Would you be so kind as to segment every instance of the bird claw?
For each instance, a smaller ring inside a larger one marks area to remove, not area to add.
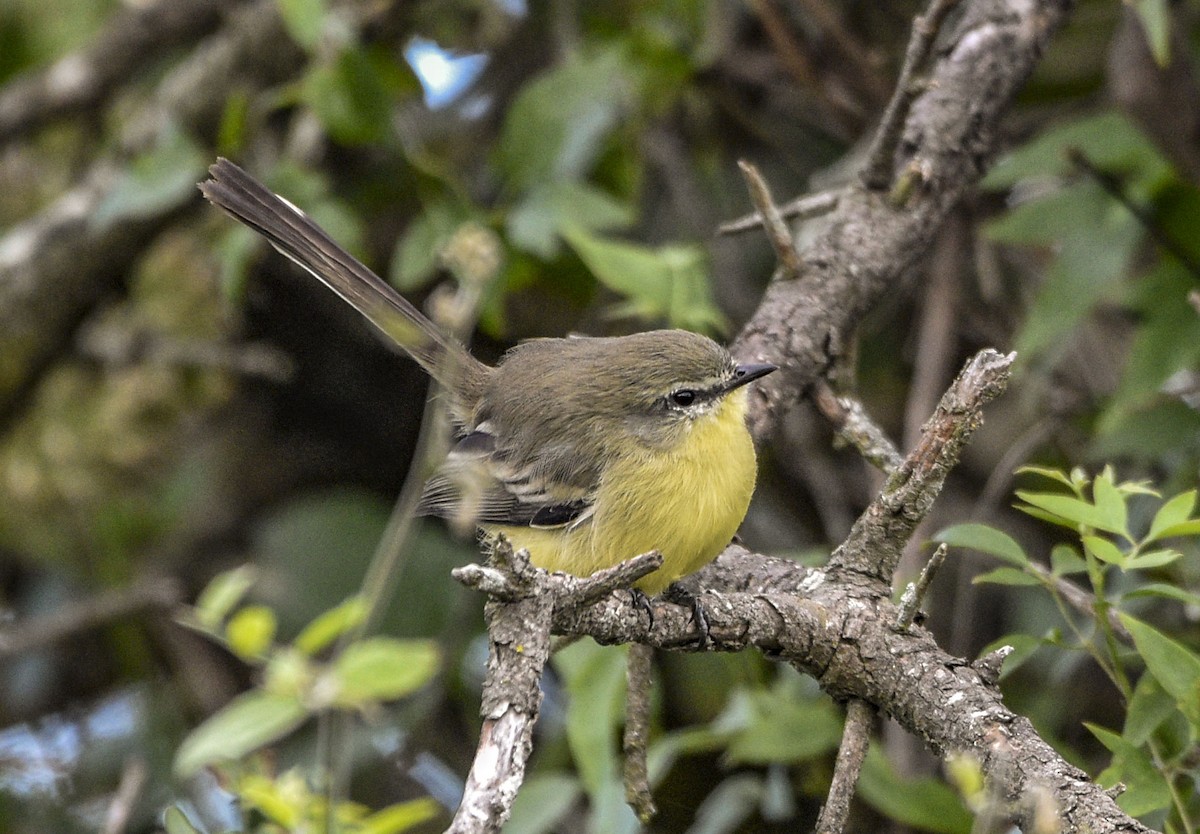
[[[650,597],[644,592],[637,588],[629,588],[632,598],[632,603],[635,609],[640,611],[644,611],[648,618],[649,623],[647,631],[653,631],[655,623],[655,617]]]
[[[714,645],[710,634],[709,621],[699,595],[686,588],[678,583],[672,583],[663,594],[664,599],[677,604],[686,605],[690,608],[692,619],[697,631],[697,642],[701,651],[708,651]]]

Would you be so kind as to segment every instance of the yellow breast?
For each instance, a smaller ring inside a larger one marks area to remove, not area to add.
[[[577,528],[537,529],[518,527],[490,528],[491,532],[503,532],[517,548],[528,548],[533,564],[548,570],[588,575],[650,550],[659,550],[665,559],[662,568],[636,583],[647,594],[658,594],[674,581],[706,565],[729,543],[746,513],[756,480],[756,460],[752,441],[745,425],[746,391],[738,390],[725,397],[712,411],[689,423],[683,440],[667,450],[641,449],[611,462],[603,473],[591,519]]]

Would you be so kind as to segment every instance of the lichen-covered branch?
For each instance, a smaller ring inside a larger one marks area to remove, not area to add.
[[[540,679],[551,652],[551,619],[555,606],[585,607],[618,588],[625,589],[663,564],[658,553],[645,554],[587,578],[558,573],[548,573],[532,566],[525,551],[514,551],[502,536],[495,545],[488,566],[468,565],[453,572],[458,581],[492,596],[485,608],[489,642],[489,654],[480,710],[484,724],[461,802],[447,834],[491,834],[499,831],[510,814],[532,747],[532,737],[541,702]],[[628,589],[619,593],[630,598]]]
[[[936,410],[924,427],[921,440],[855,524],[846,540],[832,555],[829,565],[834,572],[848,571],[871,578],[888,587],[905,544],[932,504],[967,440],[981,422],[983,405],[1004,390],[1015,354],[1004,355],[986,349],[973,357],[944,395]]]
[[[917,626],[904,633],[893,628],[899,612],[887,598],[870,595],[848,583],[833,581],[826,571],[800,568],[785,577],[774,560],[733,547],[696,577],[699,584],[710,589],[702,595],[713,649],[736,652],[751,646],[816,678],[824,690],[837,698],[856,699],[875,705],[921,739],[935,754],[971,753],[1007,803],[1014,823],[1027,826],[1036,811],[1031,799],[1047,791],[1054,798],[1063,832],[1145,832],[1149,830],[1125,814],[1105,791],[1043,741],[1029,721],[1005,708],[991,668],[979,668],[940,650],[927,631]],[[653,620],[618,592],[587,608],[556,610],[553,625],[558,634],[586,634],[603,643],[643,642],[666,649],[689,650],[695,646],[690,609],[657,599],[652,606]],[[745,576],[762,576],[764,588],[744,588]],[[782,593],[775,585],[794,583],[800,589]],[[736,590],[723,582],[734,577]]]
[[[896,155],[898,168],[911,167],[921,175],[903,205],[895,205],[885,196],[858,185],[846,188],[816,239],[803,252],[802,276],[799,280],[773,283],[736,341],[733,350],[742,360],[775,361],[782,369],[751,390],[751,425],[756,437],[768,436],[782,414],[842,357],[861,318],[885,292],[896,287],[900,276],[928,251],[948,212],[977,182],[998,150],[1000,120],[1073,6],[1072,0],[1034,0],[1018,4],[997,0],[976,0],[966,4],[960,20],[946,33],[921,94],[912,102]]]

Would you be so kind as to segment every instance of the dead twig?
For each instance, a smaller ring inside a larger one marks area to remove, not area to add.
[[[819,380],[814,387],[813,400],[820,412],[832,424],[839,439],[857,449],[866,460],[887,475],[894,473],[903,463],[903,457],[881,428],[870,418],[861,402],[851,397],[837,396],[827,381]]]
[[[824,215],[836,208],[842,192],[839,188],[796,198],[778,207],[779,217],[786,220],[791,219],[805,220]],[[764,216],[758,211],[719,225],[716,230],[719,235],[732,235],[756,229],[764,224]]]
[[[149,773],[145,760],[139,757],[130,757],[125,763],[117,790],[107,809],[102,834],[121,834],[126,830],[130,817],[146,783]]]
[[[835,763],[834,772],[826,800],[819,814],[816,829],[817,834],[841,834],[844,830],[848,819],[851,801],[869,745],[870,735],[876,712],[871,705],[856,698],[848,703],[843,735]]]
[[[923,88],[917,77],[926,70],[936,36],[943,22],[959,0],[932,0],[926,11],[915,19],[899,78],[868,153],[867,160],[860,176],[864,185],[870,190],[885,190],[892,183],[894,168],[894,156],[912,104]]]
[[[982,406],[1000,394],[1006,387],[1015,353],[1004,355],[985,349],[971,359],[945,394],[923,430],[921,440],[905,459],[903,465],[888,481],[884,489],[858,519],[845,542],[834,551],[828,566],[835,571],[846,570],[874,578],[882,584],[890,584],[905,543],[926,514],[969,437],[982,421]]]
[[[738,164],[746,181],[751,199],[764,221],[763,225],[783,273],[783,277],[789,279],[798,279],[801,275],[802,261],[790,231],[773,201],[769,188],[757,168],[750,162],[740,159]]]
[[[627,679],[626,718],[623,736],[624,777],[626,800],[642,824],[648,825],[657,812],[653,799],[648,770],[647,759],[650,717],[650,697],[652,682],[653,648],[636,643],[630,645],[627,660]]]
[[[182,601],[183,589],[175,577],[161,576],[141,581],[126,587],[107,590],[19,624],[12,628],[0,630],[0,660],[44,647],[77,634],[138,613],[148,609],[168,609]]]

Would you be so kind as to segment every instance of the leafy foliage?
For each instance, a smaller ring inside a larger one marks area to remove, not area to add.
[[[354,597],[319,615],[303,629],[291,645],[277,645],[275,612],[263,605],[239,605],[252,586],[253,574],[244,566],[218,575],[202,593],[186,622],[224,645],[242,660],[262,670],[262,685],[236,698],[190,733],[176,752],[174,767],[179,777],[190,777],[202,768],[219,765],[234,772],[233,788],[246,810],[259,810],[268,822],[291,832],[323,824],[330,810],[325,795],[314,793],[298,770],[274,775],[250,765],[249,754],[279,741],[317,713],[331,709],[368,711],[383,702],[403,697],[425,685],[440,668],[439,652],[431,642],[381,637],[348,640],[344,645],[333,645],[361,624],[367,612],[364,600]],[[430,799],[393,805],[371,814],[360,804],[340,801],[332,811],[338,820],[338,830],[351,834],[387,834],[404,831],[432,817],[438,808]],[[333,648],[332,658],[319,662],[314,655]],[[183,825],[177,810],[171,818],[176,827]]]
[[[1055,483],[1059,491],[1017,490],[1018,508],[1036,519],[1071,530],[1079,545],[1058,544],[1052,551],[1049,570],[1033,561],[1013,538],[984,524],[957,525],[939,533],[935,540],[993,555],[1009,565],[977,577],[976,582],[1039,587],[1052,596],[1073,639],[1065,642],[1056,635],[1040,639],[1018,634],[999,639],[994,645],[1012,644],[1017,649],[1006,659],[1005,674],[1030,659],[1040,646],[1085,652],[1103,671],[1124,705],[1125,725],[1122,733],[1089,723],[1088,728],[1112,755],[1111,764],[1098,777],[1103,784],[1127,786],[1117,802],[1131,814],[1159,821],[1170,814],[1174,825],[1183,825],[1200,810],[1200,796],[1191,777],[1193,748],[1200,735],[1200,652],[1172,638],[1139,617],[1147,599],[1163,599],[1194,607],[1200,605],[1200,596],[1176,585],[1150,581],[1143,574],[1171,568],[1184,554],[1169,544],[1200,535],[1196,490],[1189,490],[1164,501],[1144,482],[1120,482],[1110,466],[1091,479],[1080,468],[1069,472],[1039,467],[1025,467],[1018,471]],[[1160,502],[1147,522],[1135,527],[1132,519],[1143,498]],[[1087,580],[1086,608],[1071,591],[1072,575]],[[1131,642],[1136,654],[1121,648]]]

